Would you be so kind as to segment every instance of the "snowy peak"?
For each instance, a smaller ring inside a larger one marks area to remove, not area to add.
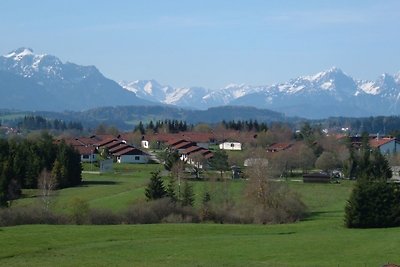
[[[53,56],[44,54],[35,54],[32,49],[23,47],[15,50],[7,54],[0,58],[0,70],[6,70],[14,72],[24,77],[44,76],[49,78],[54,76],[60,78],[61,78],[62,66],[62,62],[57,58]]]
[[[4,55],[4,57],[9,58],[13,58],[13,59],[18,61],[22,59],[23,57],[28,56],[34,55],[33,52],[34,51],[30,48],[21,47],[23,48],[19,48],[13,51],[12,51],[6,55]]]
[[[137,80],[132,82],[124,81],[119,82],[120,86],[127,90],[135,93],[139,97],[147,100],[165,103],[165,100],[168,94],[172,93],[175,90],[170,86],[165,86],[160,84],[154,80]]]

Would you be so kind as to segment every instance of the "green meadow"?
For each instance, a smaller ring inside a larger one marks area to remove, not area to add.
[[[344,207],[353,185],[349,180],[338,184],[305,184],[299,181],[288,181],[290,187],[301,195],[303,200],[309,208],[310,215],[303,221],[291,224],[273,225],[184,224],[126,225],[94,226],[60,225],[28,225],[0,228],[0,238],[2,245],[0,252],[0,266],[274,266],[278,267],[293,266],[379,266],[389,262],[400,263],[399,245],[400,228],[374,229],[348,229],[343,226]],[[83,174],[84,184],[79,187],[60,190],[54,200],[54,209],[60,212],[67,211],[71,199],[80,198],[86,200],[92,208],[103,208],[115,211],[121,211],[136,201],[144,199],[144,188],[152,170],[161,169],[159,165],[121,165],[111,174]],[[12,205],[31,205],[38,201],[34,196],[38,193],[32,190],[24,192],[26,197],[17,201]],[[235,181],[230,184],[233,197],[239,202],[244,182]],[[196,194],[200,195],[206,182],[194,182]]]

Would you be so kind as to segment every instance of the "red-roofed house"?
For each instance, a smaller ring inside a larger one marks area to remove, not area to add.
[[[78,137],[80,138],[75,138],[63,139],[65,143],[71,146],[76,150],[78,151],[81,157],[81,162],[93,162],[97,160],[96,156],[98,153],[98,151],[94,145],[89,142],[84,138]],[[61,139],[55,141],[58,143],[62,141],[63,140]]]
[[[115,158],[116,156],[116,161],[119,163],[147,163],[149,160],[149,155],[142,151],[132,146],[127,145],[124,149],[118,151],[112,154]]]
[[[97,153],[98,155],[97,149],[93,146],[74,146],[74,147],[79,153],[81,157],[81,162],[94,162],[97,160],[96,157]]]
[[[273,143],[275,144],[271,144],[267,149],[267,152],[277,152],[286,150],[292,147],[294,145],[290,143]]]
[[[376,148],[379,149],[382,154],[390,154],[399,153],[400,151],[400,143],[394,138],[386,137],[382,138],[376,137],[378,138],[371,139],[369,142],[369,143],[372,148]]]

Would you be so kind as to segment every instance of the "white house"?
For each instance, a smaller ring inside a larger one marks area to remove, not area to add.
[[[235,150],[239,151],[242,150],[242,144],[239,142],[224,142],[220,144],[219,143],[219,148],[222,150]]]
[[[116,159],[118,163],[147,163],[149,160],[149,155],[138,149],[134,147],[130,146],[128,146],[128,147],[122,150],[112,154],[114,155],[112,156],[116,157]]]

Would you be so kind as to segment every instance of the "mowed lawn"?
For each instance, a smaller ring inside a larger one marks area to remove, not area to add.
[[[379,266],[389,262],[400,263],[400,228],[376,229],[346,229],[343,225],[344,207],[353,183],[346,181],[340,184],[305,184],[301,182],[291,181],[290,187],[301,194],[304,201],[310,208],[310,217],[302,222],[280,225],[235,225],[213,224],[173,224],[94,226],[58,225],[30,225],[0,228],[0,238],[2,245],[0,252],[0,266],[278,266]],[[78,188],[66,189],[59,192],[56,208],[61,210],[67,207],[70,198],[79,197],[88,200],[91,207],[104,207],[117,210],[143,197],[145,185],[150,171],[155,169],[158,165],[141,165],[140,169],[120,170],[114,175],[84,175],[85,185]],[[231,187],[235,195],[240,194],[241,183],[235,182]],[[204,182],[196,182],[195,187],[197,192],[206,186]]]

